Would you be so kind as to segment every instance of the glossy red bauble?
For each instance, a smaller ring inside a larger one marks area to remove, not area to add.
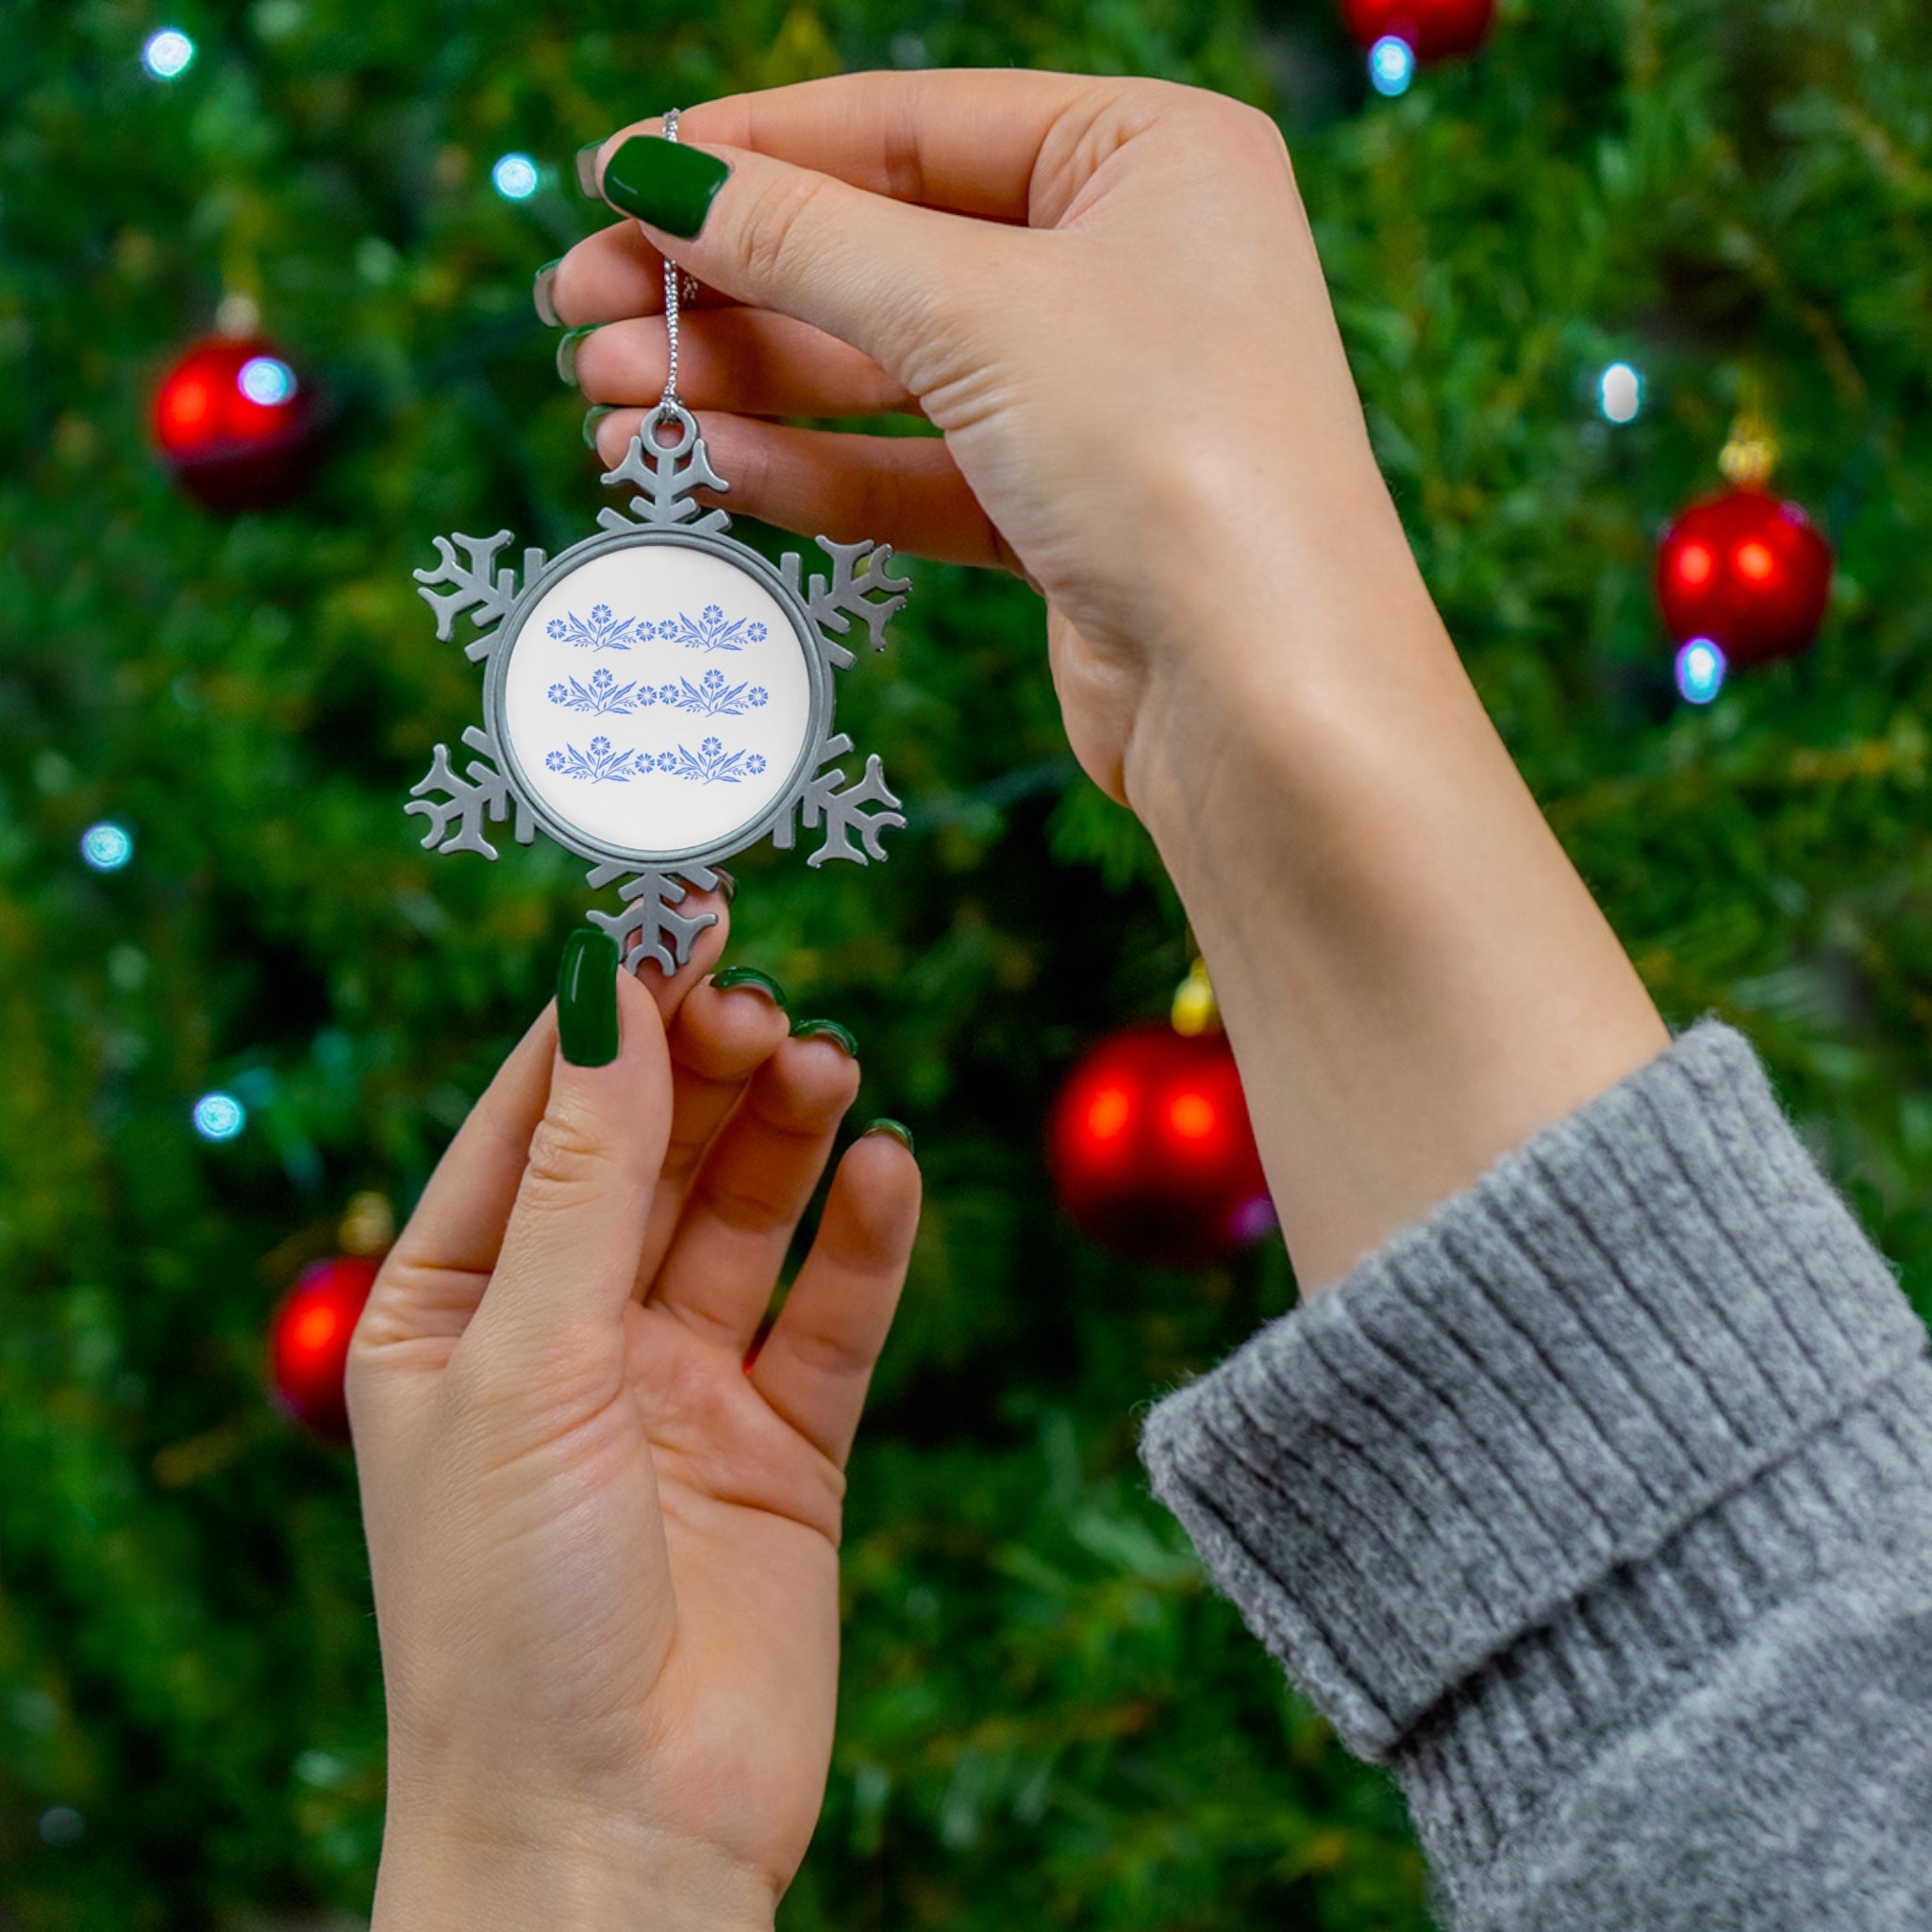
[[[1366,52],[1391,35],[1407,42],[1420,63],[1473,53],[1485,40],[1494,20],[1495,0],[1343,0],[1343,15],[1350,33]]]
[[[1665,620],[1676,643],[1705,637],[1719,644],[1732,665],[1747,665],[1799,656],[1815,641],[1828,604],[1833,572],[1832,549],[1802,509],[1757,486],[1744,486],[1690,508],[1666,530],[1657,558],[1657,591]]]
[[[262,340],[216,337],[194,344],[165,374],[154,398],[153,431],[157,449],[177,481],[210,508],[225,511],[269,507],[294,495],[311,473],[317,420],[314,396],[276,347]]]
[[[276,1401],[285,1410],[319,1433],[337,1440],[348,1440],[349,1430],[344,1384],[347,1353],[356,1326],[376,1277],[378,1263],[370,1257],[345,1257],[318,1262],[305,1271],[276,1309],[271,1324],[269,1373]]]
[[[1219,1032],[1187,1039],[1162,1024],[1127,1029],[1100,1043],[1079,1063],[1058,1096],[1050,1124],[1050,1159],[1058,1194],[1069,1216],[1093,1240],[1132,1258],[1186,1265],[1223,1259],[1274,1226],[1274,1214],[1232,1052]]]

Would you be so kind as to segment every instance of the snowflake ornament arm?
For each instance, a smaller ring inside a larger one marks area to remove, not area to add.
[[[425,815],[430,824],[420,844],[441,852],[471,851],[493,861],[499,855],[481,830],[485,822],[502,822],[515,803],[514,836],[519,843],[532,843],[534,829],[527,802],[515,794],[502,772],[494,741],[482,729],[473,726],[465,730],[463,743],[484,756],[469,765],[466,777],[458,774],[450,765],[447,745],[436,745],[430,773],[412,789],[405,813]]]
[[[865,623],[875,651],[886,650],[885,625],[906,605],[910,579],[891,575],[891,546],[865,541],[843,545],[822,536],[814,540],[834,562],[831,579],[813,575],[805,596],[829,662],[841,670],[854,663],[854,653],[833,638],[848,633],[854,616]],[[802,565],[798,554],[787,555],[781,567],[789,587],[797,593]]]
[[[479,632],[492,628],[508,613],[517,594],[515,572],[511,569],[495,570],[496,553],[512,541],[512,532],[504,530],[483,540],[459,534],[434,539],[440,561],[436,571],[414,571],[420,594],[437,614],[436,636],[445,642],[452,639],[457,617],[467,610]],[[526,584],[541,572],[546,558],[543,550],[532,547],[525,552],[525,580]],[[473,660],[487,654],[490,645],[480,638],[466,648]],[[432,587],[444,583],[455,587],[442,594]],[[457,553],[458,547],[466,554],[459,559]]]
[[[864,774],[858,783],[847,788],[842,768],[820,773],[807,784],[800,799],[800,814],[806,830],[816,830],[823,816],[825,835],[821,848],[808,858],[807,864],[814,870],[829,859],[847,859],[862,864],[871,859],[884,860],[887,856],[880,841],[884,829],[905,827],[900,801],[886,785],[879,757],[869,755]],[[851,738],[840,733],[824,746],[825,757],[839,758],[854,749]],[[774,834],[774,845],[789,850],[794,840],[789,817]],[[885,808],[871,813],[862,808],[870,804]],[[863,850],[852,844],[852,834],[857,833]]]

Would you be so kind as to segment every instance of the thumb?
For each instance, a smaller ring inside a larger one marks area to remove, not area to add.
[[[658,1007],[632,974],[619,972],[617,945],[606,933],[586,927],[573,934],[563,953],[558,994],[558,1040],[544,1111],[534,1131],[497,1261],[460,1348],[520,1374],[565,1360],[589,1368],[622,1360],[624,1324],[654,1194],[668,1145],[673,1078]]]
[[[749,148],[668,140],[656,132],[615,137],[599,158],[602,194],[611,207],[639,220],[651,242],[702,281],[736,300],[799,319],[863,351],[918,394],[937,387],[947,372],[913,364],[967,308],[958,292],[992,270],[1021,232],[903,202]]]

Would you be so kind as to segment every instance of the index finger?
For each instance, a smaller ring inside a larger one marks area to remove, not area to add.
[[[785,166],[839,184],[843,199],[839,228],[864,221],[866,209],[849,191],[924,209],[1010,225],[1055,225],[1108,156],[1186,103],[1217,98],[1170,83],[1010,70],[936,70],[851,74],[697,104],[680,114],[680,139]],[[628,219],[582,241],[542,277],[539,301],[558,319],[589,324],[661,312],[663,259],[656,236]],[[621,129],[579,159],[585,192],[598,193],[610,158],[633,136],[662,134],[663,118],[652,116]],[[889,258],[911,257],[917,230],[881,228],[877,209],[858,239]],[[769,290],[720,287],[720,278],[700,275],[700,303],[767,302]],[[838,333],[836,317],[810,313],[803,317]],[[872,293],[859,296],[861,311],[876,307]],[[673,251],[691,268],[686,248]]]
[[[1033,202],[1037,174],[1070,161],[1101,115],[1141,91],[1166,85],[1013,69],[862,72],[724,97],[681,111],[679,136],[691,142],[749,149],[896,200],[990,220],[1023,223],[1041,220]],[[661,118],[625,127],[603,145],[599,162],[634,133],[661,133]]]

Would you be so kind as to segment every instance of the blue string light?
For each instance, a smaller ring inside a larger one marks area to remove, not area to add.
[[[1624,425],[1634,421],[1641,411],[1643,388],[1641,375],[1630,364],[1622,361],[1613,363],[1604,370],[1599,382],[1599,403],[1603,416],[1612,424]]]
[[[1678,652],[1675,664],[1676,684],[1681,695],[1690,704],[1703,706],[1710,704],[1723,689],[1727,671],[1727,661],[1722,648],[1711,640],[1699,638],[1687,642]]]
[[[1391,34],[1377,41],[1369,54],[1369,70],[1373,85],[1381,95],[1391,98],[1404,94],[1411,85],[1416,68],[1416,55],[1408,42],[1400,36]]]
[[[172,81],[186,72],[195,58],[196,49],[189,36],[176,28],[161,28],[148,38],[142,50],[142,65],[150,75],[162,81]]]
[[[132,836],[125,828],[114,823],[104,821],[90,826],[81,837],[80,849],[85,863],[97,872],[109,873],[122,869],[131,858],[134,847]]]
[[[192,1119],[195,1129],[204,1139],[219,1142],[232,1140],[242,1132],[246,1124],[247,1114],[242,1103],[232,1094],[219,1091],[205,1094],[193,1105]]]
[[[496,191],[507,199],[514,201],[525,200],[535,193],[540,184],[540,172],[534,160],[525,153],[513,152],[502,156],[492,166],[491,179]]]
[[[298,384],[293,371],[287,363],[275,357],[257,356],[243,363],[237,376],[238,387],[248,400],[263,407],[275,407],[289,401],[295,393]]]

